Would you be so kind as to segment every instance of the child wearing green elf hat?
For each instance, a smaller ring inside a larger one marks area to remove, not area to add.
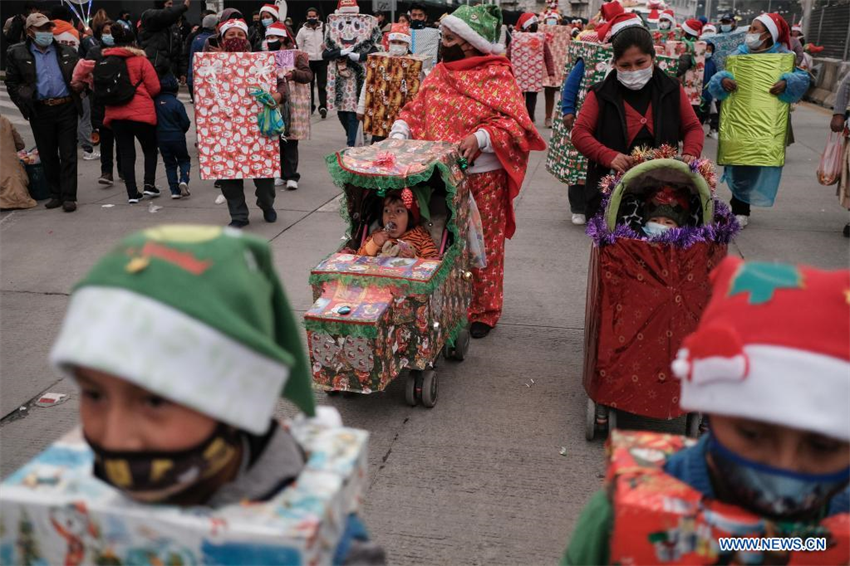
[[[80,414],[83,433],[95,455],[94,474],[136,500],[149,503],[219,506],[241,502],[267,500],[297,479],[306,462],[303,450],[273,416],[280,393],[310,417],[315,413],[309,368],[299,337],[299,331],[275,270],[267,243],[234,229],[202,226],[162,226],[131,235],[96,264],[72,293],[64,324],[51,353],[51,363],[78,383],[81,390]],[[339,564],[355,558],[369,563],[384,563],[383,551],[372,543],[355,515],[350,516]]]
[[[815,537],[827,537],[828,552],[812,555],[813,564],[849,563],[847,525],[850,520],[850,348],[850,270],[824,271],[803,266],[753,262],[726,258],[712,274],[713,294],[696,331],[685,340],[671,369],[682,382],[681,405],[684,410],[701,412],[709,418],[709,430],[695,445],[673,453],[664,461],[661,475],[638,476],[622,468],[623,479],[593,496],[579,519],[562,564],[641,563],[641,547],[654,542],[636,534],[655,514],[687,505],[679,496],[681,484],[698,494],[699,512],[682,512],[691,521],[707,515],[710,503],[734,506],[759,518],[755,525],[798,526]],[[637,497],[632,497],[621,515],[617,513],[622,495],[649,483],[643,495],[663,484],[678,490],[656,508],[649,504],[637,515]],[[680,535],[680,556],[669,561],[681,563],[728,563],[706,551],[699,553],[684,543],[695,532],[711,536],[721,519],[701,530],[699,525]],[[609,470],[609,482],[617,482],[619,472]],[[644,454],[653,454],[653,444],[648,443]],[[616,520],[628,513],[632,521]],[[825,524],[841,526],[838,530],[826,528]],[[722,552],[715,539],[711,547]],[[675,527],[668,515],[664,522]]]

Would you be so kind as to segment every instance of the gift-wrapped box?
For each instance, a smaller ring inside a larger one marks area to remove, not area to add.
[[[221,180],[255,178],[272,178],[280,174],[279,138],[264,136],[259,130],[257,118],[263,107],[248,92],[255,87],[270,92],[276,92],[277,80],[274,54],[267,52],[211,53],[196,53],[194,60],[195,125],[197,134],[200,176],[203,180]]]
[[[552,87],[560,89],[565,79],[564,69],[567,56],[567,52],[571,37],[570,32],[572,28],[568,26],[552,25],[540,25],[538,30],[546,36],[546,40],[551,52],[555,69],[555,73],[554,80],[550,80],[548,76],[544,76],[543,87]]]
[[[726,63],[727,70],[735,77],[737,88],[721,105],[721,111],[717,163],[721,165],[734,165],[780,167],[785,164],[785,149],[790,106],[768,91],[779,80],[782,74],[793,72],[796,60],[792,53],[778,54],[736,55],[728,57]]]
[[[441,37],[441,33],[439,29],[429,28],[418,30],[411,30],[412,41],[411,46],[411,52],[416,55],[425,56],[424,67],[426,71],[432,68],[436,64]]]
[[[361,55],[361,60],[357,63],[345,57],[329,62],[327,72],[327,92],[328,110],[351,112],[357,111],[359,91],[363,70],[363,55],[369,51],[372,46],[380,41],[381,34],[377,27],[377,19],[373,16],[365,14],[343,14],[328,15],[326,42],[327,49],[349,49]]]
[[[0,484],[0,564],[331,564],[349,514],[357,511],[365,484],[368,433],[360,430],[328,427],[306,419],[285,424],[307,455],[307,463],[296,481],[266,501],[213,508],[139,504],[92,475],[93,454],[77,430],[55,443]]]
[[[423,56],[412,56],[398,57],[380,53],[369,55],[366,65],[364,124],[363,131],[374,136],[387,137],[394,121],[405,104],[415,97],[419,89],[424,60]]]
[[[290,121],[288,125],[288,139],[297,140],[310,140],[311,128],[310,118],[311,114],[311,83],[298,83],[290,80],[289,84],[290,100]],[[295,69],[295,62],[297,55],[304,52],[296,50],[283,50],[274,52],[279,76],[284,75],[288,72]]]
[[[366,14],[352,14],[342,13],[342,14],[330,14],[327,19],[327,32],[329,39],[335,43],[339,48],[353,48],[362,43],[371,40],[373,30],[377,25],[377,20],[374,16]]]
[[[511,62],[518,85],[522,92],[538,92],[542,90],[544,77],[546,73],[544,54],[545,35],[541,32],[533,33],[515,33],[511,45]]]
[[[690,104],[693,106],[697,106],[701,104],[705,63],[706,41],[697,41],[693,43],[693,52],[691,55],[694,63],[689,70],[685,73],[682,83]],[[678,59],[682,55],[688,52],[688,45],[682,41],[668,41],[664,46],[664,54],[670,57]]]
[[[731,55],[737,50],[739,46],[744,44],[748,27],[740,27],[732,32],[719,34],[711,36],[709,40],[715,47],[713,58],[717,71],[726,70],[726,58]]]

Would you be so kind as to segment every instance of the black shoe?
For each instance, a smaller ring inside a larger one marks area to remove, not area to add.
[[[325,108],[320,108],[319,111],[320,115],[322,119],[325,119],[327,115],[327,109]]]
[[[52,198],[45,204],[45,208],[49,209],[53,209],[58,208],[62,206],[62,202],[58,199]]]
[[[263,210],[263,216],[265,221],[269,223],[275,223],[278,217],[277,212],[272,208]]]
[[[470,327],[470,336],[475,339],[478,339],[486,337],[492,329],[492,327],[484,323],[480,322],[473,322]]]
[[[137,204],[142,201],[143,197],[143,195],[142,194],[137,192],[135,196],[132,196],[128,197],[128,203],[131,204]]]
[[[109,186],[113,186],[114,182],[112,173],[103,173],[98,181],[99,184]]]
[[[846,237],[850,238],[850,223],[847,223],[843,229],[843,236]]]
[[[143,191],[143,194],[152,198],[156,198],[161,196],[161,192],[159,188],[158,188],[153,185],[149,185],[145,184]]]
[[[73,201],[65,201],[62,206],[64,212],[74,212],[77,208],[76,203]]]
[[[250,221],[244,220],[246,221],[236,220],[232,220],[228,225],[228,227],[234,228],[241,229],[248,225]]]

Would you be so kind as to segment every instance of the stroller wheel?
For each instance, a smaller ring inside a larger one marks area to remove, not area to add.
[[[429,369],[421,372],[422,377],[421,384],[420,398],[423,406],[430,408],[435,406],[437,399],[437,389],[438,385],[437,378],[437,372],[433,369]]]
[[[594,439],[596,428],[596,409],[595,404],[592,399],[588,398],[587,401],[586,415],[585,430],[585,437],[587,441],[591,441]]]
[[[337,396],[340,392],[336,390],[324,390],[325,394],[330,397],[333,396]]]
[[[459,333],[457,337],[453,354],[453,359],[457,361],[464,361],[469,349],[470,341],[470,334],[468,329],[464,328]]]
[[[617,411],[609,406],[608,413],[608,431],[609,433],[617,428],[618,428],[617,421]]]
[[[700,431],[701,417],[700,413],[693,412],[695,413],[688,413],[686,417],[686,429],[685,433],[687,437],[692,438],[698,438],[700,435]]]
[[[405,400],[409,406],[414,407],[417,405],[418,401],[416,393],[416,380],[418,371],[410,371],[407,377],[405,393]]]

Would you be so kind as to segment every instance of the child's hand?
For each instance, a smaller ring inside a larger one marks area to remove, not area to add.
[[[389,236],[385,231],[380,231],[375,233],[372,237],[373,242],[380,248],[382,248],[384,244],[389,240]]]
[[[408,258],[415,258],[415,251],[412,247],[408,246],[401,246],[399,253],[399,257]]]
[[[783,93],[786,89],[787,84],[785,80],[780,80],[774,84],[771,88],[769,92],[774,95],[778,95]]]
[[[727,92],[734,92],[737,88],[737,84],[735,80],[727,78],[724,78],[721,82],[723,89]]]

